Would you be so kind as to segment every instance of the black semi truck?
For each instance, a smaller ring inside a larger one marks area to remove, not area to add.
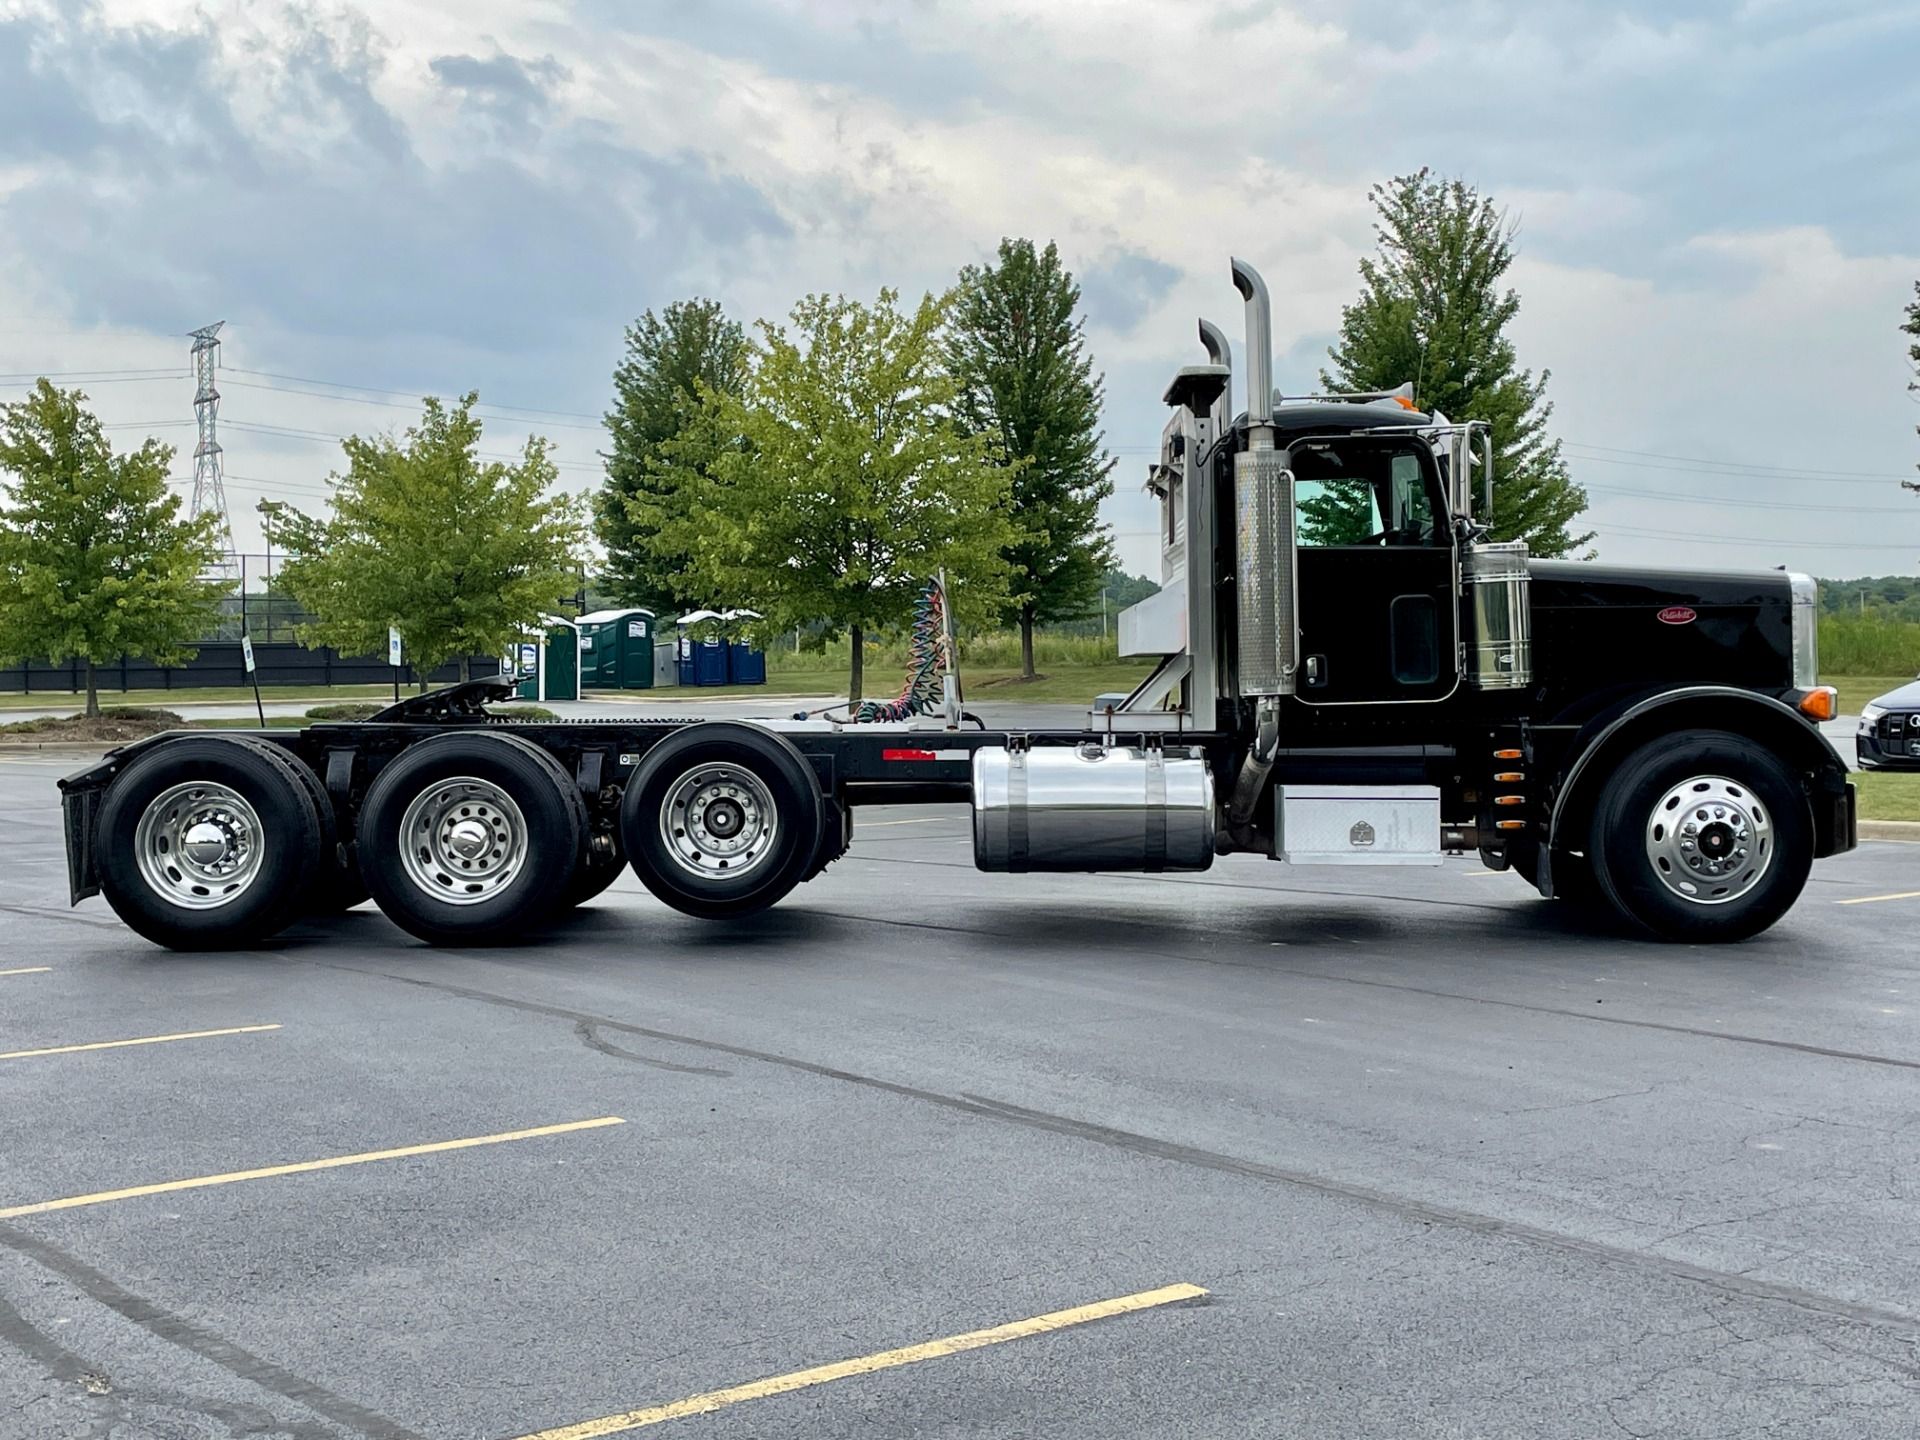
[[[1231,347],[1216,326],[1199,323],[1208,362],[1179,370],[1163,397],[1171,412],[1147,486],[1161,503],[1163,590],[1121,616],[1122,651],[1160,660],[1134,693],[1071,730],[990,731],[961,713],[951,684],[943,711],[885,725],[836,720],[519,722],[490,712],[510,687],[483,680],[401,701],[370,720],[281,732],[165,734],[125,747],[61,783],[72,899],[103,893],[124,922],[161,945],[191,949],[250,944],[300,918],[372,899],[399,925],[431,943],[502,943],[599,893],[628,865],[658,898],[692,916],[737,917],[769,906],[844,854],[863,805],[945,803],[971,807],[976,864],[986,871],[1200,871],[1233,854],[1292,864],[1435,865],[1461,851],[1522,875],[1545,896],[1610,906],[1652,936],[1733,941],[1764,931],[1796,901],[1814,861],[1856,844],[1855,792],[1816,722],[1832,715],[1834,692],[1817,684],[1816,586],[1804,575],[1637,569],[1530,559],[1523,543],[1493,543],[1473,510],[1477,490],[1491,497],[1494,455],[1485,426],[1418,410],[1408,393],[1282,398],[1272,390],[1269,299],[1257,272],[1233,261],[1246,316],[1245,413],[1234,414]]]

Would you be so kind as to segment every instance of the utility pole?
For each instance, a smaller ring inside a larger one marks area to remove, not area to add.
[[[214,381],[219,349],[218,334],[225,321],[218,321],[190,332],[194,342],[191,351],[196,389],[194,400],[197,440],[194,455],[194,483],[190,508],[192,518],[211,513],[217,516],[222,559],[209,571],[210,577],[231,581],[239,578],[236,551],[223,485],[221,448],[217,438],[217,416],[219,395]]]

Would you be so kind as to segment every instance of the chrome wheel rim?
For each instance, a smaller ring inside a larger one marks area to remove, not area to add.
[[[1767,808],[1747,786],[1720,776],[1701,776],[1688,779],[1670,789],[1654,808],[1646,827],[1645,850],[1653,872],[1668,891],[1692,904],[1722,905],[1751,892],[1770,868],[1773,858],[1773,827]]]
[[[189,910],[213,910],[235,903],[252,887],[264,866],[263,827],[252,805],[234,789],[214,782],[197,781],[175,785],[161,792],[146,806],[136,827],[135,848],[139,872],[150,889],[170,903]]]
[[[766,865],[778,834],[779,822],[776,803],[762,778],[742,766],[706,763],[686,771],[666,790],[659,814],[660,834],[667,850],[682,870],[701,879],[735,881],[751,877]]]
[[[500,787],[475,777],[453,777],[433,784],[414,798],[403,815],[400,832],[402,868],[410,881],[422,892],[444,903],[466,906],[485,902],[505,889],[524,869],[529,847],[526,821],[516,802]]]

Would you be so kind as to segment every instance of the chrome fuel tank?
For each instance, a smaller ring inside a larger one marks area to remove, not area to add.
[[[1089,743],[1071,747],[976,749],[972,764],[974,847],[977,868],[993,872],[1128,870],[1153,872],[1209,869],[1214,855],[1215,812],[1213,782],[1201,752],[1190,747],[1138,748]]]

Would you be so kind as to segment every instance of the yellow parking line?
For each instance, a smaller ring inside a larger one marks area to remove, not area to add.
[[[538,1432],[519,1440],[587,1440],[697,1414],[709,1413],[742,1402],[791,1392],[852,1376],[866,1374],[1053,1331],[1096,1320],[1157,1307],[1207,1295],[1205,1288],[1182,1283],[874,1354],[694,1396],[664,1405]]]
[[[50,972],[51,966],[38,966],[36,967],[25,967],[0,970],[0,976],[19,975]]]
[[[0,1209],[0,1221],[151,1195],[331,1169],[387,1160],[470,1148],[626,1123],[620,1116],[599,1118],[392,1149],[158,1183],[70,1197]]]
[[[189,1032],[10,1052],[0,1052],[0,1060],[6,1060],[148,1045],[178,1041],[276,1030],[282,1027],[277,1023],[195,1032]]]
[[[1920,898],[1920,891],[1865,897],[1857,897],[1836,901],[1837,904],[1845,905],[1914,899]]]

